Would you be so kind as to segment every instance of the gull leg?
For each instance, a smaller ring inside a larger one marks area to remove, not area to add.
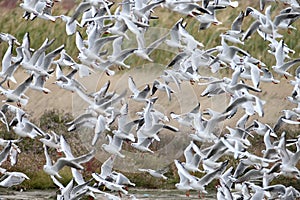
[[[187,190],[186,192],[186,196],[189,197],[190,197],[190,190]]]
[[[195,83],[195,81],[191,79],[190,82],[191,85],[194,85]]]

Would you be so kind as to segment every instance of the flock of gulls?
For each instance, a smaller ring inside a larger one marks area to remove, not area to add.
[[[184,155],[181,160],[174,160],[180,181],[174,186],[189,195],[189,191],[193,190],[203,194],[207,193],[206,188],[213,180],[217,180],[217,199],[293,199],[300,198],[300,192],[294,187],[272,182],[279,177],[300,179],[300,172],[297,165],[300,158],[300,137],[292,138],[280,129],[284,124],[293,125],[300,124],[300,67],[296,69],[294,75],[291,68],[300,62],[300,58],[294,58],[297,53],[285,43],[283,31],[297,31],[293,25],[300,16],[300,3],[296,0],[261,0],[255,4],[256,8],[249,6],[240,12],[224,33],[220,34],[220,45],[208,49],[187,30],[186,16],[196,22],[199,35],[206,29],[213,29],[222,24],[217,15],[218,10],[239,9],[242,1],[215,0],[124,0],[118,4],[107,0],[83,0],[76,8],[71,16],[60,15],[54,17],[51,10],[61,2],[49,0],[25,0],[19,5],[24,11],[23,18],[30,21],[39,18],[57,23],[62,20],[67,35],[76,35],[77,58],[72,58],[65,49],[65,45],[57,46],[51,52],[55,39],[46,38],[39,48],[34,49],[31,44],[30,32],[25,33],[21,42],[10,33],[0,33],[1,45],[8,45],[2,59],[0,90],[4,100],[1,108],[0,119],[7,129],[17,135],[19,139],[13,140],[0,139],[0,144],[3,148],[0,154],[0,165],[6,161],[13,165],[17,163],[17,158],[21,151],[18,145],[24,137],[39,140],[43,145],[46,162],[42,169],[48,174],[59,189],[58,199],[78,199],[84,196],[100,195],[108,199],[135,198],[128,188],[136,186],[125,175],[114,170],[114,160],[127,158],[122,149],[123,143],[127,142],[133,150],[144,152],[144,156],[157,153],[151,148],[153,143],[160,143],[160,133],[163,129],[174,134],[186,134],[190,141],[183,151]],[[91,144],[94,148],[88,153],[75,157],[67,140],[61,135],[49,130],[43,130],[29,120],[29,116],[26,112],[26,105],[31,98],[25,95],[28,90],[35,90],[45,93],[45,99],[50,91],[45,85],[50,76],[56,76],[55,84],[61,89],[78,94],[88,105],[83,113],[67,123],[68,131],[73,131],[81,127],[91,128],[94,133]],[[177,54],[168,64],[162,74],[150,84],[138,86],[132,76],[128,76],[128,90],[119,93],[110,90],[110,80],[103,84],[98,91],[87,91],[86,87],[80,82],[80,78],[87,77],[98,71],[104,72],[109,76],[116,74],[120,68],[131,68],[125,61],[128,57],[135,55],[149,62],[156,62],[150,55],[163,43],[171,48],[177,49]],[[184,82],[197,85],[204,88],[199,97],[204,98],[227,94],[230,98],[229,103],[221,113],[201,106],[201,100],[189,113],[164,113],[156,108],[157,94],[166,95],[168,101],[172,102],[175,93],[179,91]],[[261,81],[267,84],[279,84],[282,77],[289,78],[293,89],[287,98],[295,107],[291,110],[282,110],[283,114],[273,126],[260,122],[259,118],[265,115],[264,105],[269,103],[259,97]],[[153,22],[161,20],[154,14],[157,7],[183,16],[172,27],[168,33],[148,45],[144,36]],[[268,52],[274,57],[275,65],[269,66],[242,48],[253,44],[250,38],[253,34],[261,35],[260,42],[268,44]],[[84,177],[81,173],[85,170],[82,164],[89,162],[95,156],[98,140],[107,141],[100,147],[111,156],[102,164],[100,173],[93,172],[91,177]],[[29,177],[21,172],[11,172],[1,167],[0,187],[10,187],[20,184]],[[60,170],[66,166],[71,168],[73,179],[65,186],[60,181]],[[262,138],[264,150],[258,153],[250,152],[251,138]],[[201,68],[208,69],[214,74],[224,69],[229,70],[228,77],[219,78],[199,73]],[[165,170],[155,169],[139,169],[140,173],[148,173],[157,178],[166,179]],[[144,105],[142,110],[136,113],[136,119],[129,118],[130,109],[128,97],[138,105]],[[54,162],[48,153],[49,149],[55,149],[64,155]],[[234,127],[227,126],[223,131],[217,128],[228,119],[234,119],[236,123]],[[14,77],[14,72],[24,70],[25,80],[20,83]],[[124,49],[123,42],[129,40],[136,41],[137,47]],[[170,120],[189,129],[188,133],[183,133],[176,127],[170,124]],[[248,28],[243,24],[244,18],[251,18],[252,23]],[[282,8],[279,12],[271,10],[275,5]],[[13,116],[12,120],[8,121],[8,115]],[[11,82],[17,86],[12,89]],[[85,30],[84,35],[78,30]],[[107,50],[112,46],[112,51]]]

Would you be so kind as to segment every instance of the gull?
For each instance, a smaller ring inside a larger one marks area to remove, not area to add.
[[[131,67],[123,62],[129,57],[129,56],[133,54],[136,49],[136,48],[122,50],[121,47],[123,37],[118,37],[120,38],[115,39],[113,43],[113,52],[111,55],[107,56],[107,61],[104,62],[99,65],[100,68],[98,69],[104,70],[109,76],[114,75],[114,72],[108,69],[111,66],[115,64],[129,69]]]
[[[145,23],[147,23],[149,22],[149,18],[151,11],[153,11],[154,8],[158,6],[162,3],[166,1],[164,0],[159,0],[159,1],[147,4],[147,5],[142,7],[138,7],[136,6],[132,7],[132,13],[134,17],[137,21],[141,21]]]
[[[131,182],[128,178],[121,173],[113,171],[112,172],[113,166],[113,164],[116,157],[115,155],[111,155],[101,166],[101,173],[97,175],[103,179],[108,180],[114,179],[113,180],[116,184],[121,185],[127,184],[130,185],[135,186],[135,184]]]
[[[33,80],[33,81],[29,87],[34,90],[40,91],[46,94],[50,93],[51,92],[48,88],[44,87],[44,85],[46,81],[47,76],[43,75],[34,75]]]
[[[297,125],[299,125],[300,123],[300,121],[296,121],[283,118],[282,117],[282,121],[288,124]]]
[[[45,134],[41,129],[34,124],[30,122],[26,117],[25,119],[25,113],[24,113],[20,110],[18,110],[16,114],[16,117],[11,121],[10,126],[12,126],[13,131],[20,137],[28,137],[32,139],[39,135],[40,136],[44,136]]]
[[[242,37],[242,41],[244,41],[251,37],[252,33],[253,35],[255,31],[259,30],[259,27],[261,23],[259,23],[261,22],[257,20],[255,21],[251,24],[247,30],[243,35]],[[265,37],[266,39],[267,37],[266,33],[265,35],[264,33]]]
[[[21,105],[26,105],[28,102],[28,98],[22,98],[25,96],[24,94],[29,87],[33,79],[33,75],[32,75],[29,77],[22,83],[13,90],[8,89],[8,90],[5,89],[1,86],[6,79],[0,83],[0,90],[1,94],[5,95],[6,96],[6,100],[3,100],[3,102],[17,102],[17,104],[20,108]]]
[[[270,42],[268,46],[270,47],[270,50],[268,50],[269,53],[275,56],[276,49],[278,46],[280,41],[277,41],[277,40],[273,38],[268,35],[267,34],[266,40],[268,40]],[[290,59],[289,53],[294,54],[295,52],[295,51],[291,49],[287,46],[288,45],[284,43],[283,46],[284,44],[283,50],[284,54],[284,58],[286,58]],[[262,32],[258,30],[258,33],[262,36],[260,37],[264,37]]]
[[[113,167],[113,164],[116,157],[115,155],[111,155],[101,166],[101,171],[99,175],[102,179],[106,179],[111,175]]]
[[[116,21],[113,26],[108,28],[106,31],[108,33],[116,35],[125,37],[126,39],[130,39],[129,38],[126,34],[127,29],[128,29],[125,23],[121,20],[116,20]]]
[[[229,134],[225,134],[224,137],[228,140],[234,140],[236,142],[240,142],[246,149],[247,147],[247,146],[251,146],[251,144],[247,137],[250,136],[253,138],[255,137],[252,135],[247,131],[243,129],[236,127],[237,128],[232,128],[228,126],[226,126],[226,129],[229,130]],[[245,144],[246,146],[244,146]]]
[[[21,56],[24,57],[24,60],[29,61],[31,57],[31,51],[34,51],[34,49],[31,49],[30,46],[30,37],[29,32],[26,32],[23,37],[22,44],[21,43],[22,50],[21,48],[22,52],[21,50],[22,53]]]
[[[221,36],[219,37],[223,37],[221,38],[231,42],[244,45],[244,42],[242,41],[238,38],[229,34],[230,33],[224,33],[219,35]]]
[[[48,14],[43,12],[43,10],[47,7],[45,6],[49,6],[46,2],[46,1],[27,0],[24,0],[23,3],[20,3],[19,6],[25,11],[23,15],[23,18],[28,19],[29,17],[32,21],[35,17],[38,17],[43,19],[50,20],[54,23],[56,18]]]
[[[43,138],[38,139],[45,145],[52,148],[56,149],[57,151],[61,151],[61,145],[59,139],[60,141],[60,137],[53,131],[49,132],[51,133],[47,133],[43,136],[45,137]]]
[[[60,139],[61,147],[62,152],[65,154],[67,159],[71,159],[73,161],[71,162],[76,162],[78,164],[86,163],[90,161],[93,157],[94,158],[95,153],[95,149],[93,149],[88,153],[83,155],[77,156],[79,157],[74,157],[73,153],[72,153],[70,145],[69,145],[63,136],[64,135],[60,135]]]
[[[92,146],[95,146],[101,134],[106,130],[110,131],[111,130],[108,125],[106,118],[102,115],[99,115],[97,119],[94,131],[94,136],[92,142]]]
[[[7,77],[7,83],[8,87],[10,87],[9,82],[10,81],[17,83],[13,75],[14,73],[20,65],[23,59],[21,56],[19,59],[18,59],[13,63],[12,64],[12,59],[13,43],[11,43],[5,53],[2,59],[2,69],[0,73],[0,76],[3,78]]]
[[[228,116],[227,114],[221,114],[217,113],[204,123],[202,119],[202,116],[200,112],[194,119],[194,124],[193,128],[195,129],[195,134],[203,141],[212,141],[216,139],[217,139],[217,137],[214,132],[215,132],[215,130],[218,126],[219,123],[225,120]]]
[[[70,179],[72,180],[64,187],[55,177],[55,176],[52,175],[50,176],[54,184],[58,186],[60,191],[61,191],[61,194],[56,196],[59,199],[77,199],[82,197],[82,196],[87,194],[90,190],[89,191],[90,187],[87,185],[90,184],[91,180],[81,184],[79,184],[76,186],[74,186],[74,179]]]
[[[280,75],[283,75],[286,79],[287,77],[292,75],[288,72],[286,71],[288,70],[295,64],[299,62],[300,62],[300,58],[294,59],[290,61],[286,62],[284,62],[284,52],[283,50],[284,46],[284,42],[285,41],[281,40],[278,45],[275,52],[276,64],[273,66],[272,67],[273,70]]]
[[[12,143],[12,146],[10,150],[9,157],[10,162],[11,166],[13,166],[17,164],[18,160],[18,156],[21,152],[20,148],[16,145],[17,144]]]
[[[12,142],[8,142],[5,147],[4,147],[0,153],[0,165],[7,160],[8,157],[10,153],[12,146],[13,143]]]
[[[291,186],[290,186],[286,188],[286,192],[282,197],[282,198],[291,199],[299,198],[300,196],[300,192],[298,190]]]
[[[78,21],[77,20],[73,20],[72,22],[72,17],[71,17],[64,15],[59,15],[61,16],[57,16],[64,22],[65,22],[65,30],[67,35],[73,35],[76,31],[77,26],[79,26],[80,25]]]
[[[279,143],[277,147],[275,147],[277,150],[281,158],[281,164],[280,169],[281,169],[280,173],[285,176],[290,176],[294,177],[299,178],[300,174],[300,172],[296,165],[298,162],[300,158],[299,156],[300,152],[299,147],[299,138],[296,144],[297,150],[295,153],[290,152],[286,147],[286,134],[287,133],[283,132],[279,141]]]
[[[234,98],[233,98],[231,103],[228,106],[223,113],[223,114],[231,112],[235,113],[237,108],[240,107],[246,107],[246,113],[249,115],[251,115],[255,113],[247,112],[248,105],[250,110],[254,107],[253,106],[251,103],[250,105],[246,103],[250,103],[255,102],[255,98],[256,97],[252,96],[245,95],[240,97]]]
[[[154,170],[152,169],[145,169],[139,168],[138,170],[142,172],[146,172],[150,174],[152,176],[156,178],[161,178],[165,180],[169,179],[163,174],[165,173],[169,170],[167,169]]]
[[[5,114],[5,111],[2,111],[2,108],[0,111],[0,121],[4,124],[5,124],[7,132],[8,130],[9,132],[9,124],[7,120],[7,118]]]
[[[293,121],[290,119],[296,118],[294,117],[299,118],[299,114],[298,114],[295,112],[291,110],[283,110],[280,112],[283,112],[283,115],[280,116],[277,121],[273,128],[273,129],[276,133],[284,123],[283,124],[283,119],[290,120],[286,122],[288,122]]]
[[[256,120],[253,120],[253,121],[252,125],[249,125],[251,126],[246,129],[252,128],[250,129],[253,130],[259,135],[264,136],[267,132],[269,129],[271,136],[276,137],[277,137],[277,136],[272,128],[267,124],[265,124]]]
[[[273,74],[272,74],[268,68],[262,67],[261,70],[263,72],[263,76],[260,77],[260,81],[265,82],[271,82],[275,84],[278,84],[280,81],[274,78]]]
[[[0,111],[4,114],[6,114],[7,112],[11,113],[10,112],[16,115],[18,111],[19,112],[25,114],[25,111],[18,107],[5,103],[5,105],[4,103],[1,107],[1,110]]]
[[[192,188],[193,189],[190,185],[190,180],[194,177],[188,173],[188,172],[183,166],[180,161],[176,160],[174,160],[180,180],[179,180],[180,182],[175,184],[175,187],[179,190],[187,191],[186,192],[186,196],[189,197],[189,192]]]
[[[84,77],[91,75],[92,72],[95,72],[92,69],[87,66],[83,64],[80,64],[74,61],[72,57],[69,55],[67,53],[65,49],[63,49],[60,53],[60,58],[57,60],[53,61],[54,64],[57,64],[61,66],[69,66],[74,69],[78,70],[80,79],[81,78]]]
[[[286,190],[286,186],[285,186],[281,184],[275,184],[277,185],[266,186],[268,187],[263,187],[263,190],[269,192],[269,195],[265,195],[269,197],[267,198],[274,198],[274,199],[282,197],[284,194],[285,196]]]
[[[48,38],[46,38],[43,43],[38,49],[34,51],[35,52],[31,55],[29,47],[30,43],[28,44],[27,44],[25,43],[23,48],[22,51],[22,56],[23,60],[22,63],[22,67],[26,70],[30,72],[35,72],[41,75],[49,75],[48,72],[49,71],[42,70],[44,69],[38,66],[43,64],[38,62],[44,62],[42,61],[46,58],[45,53],[45,51],[52,45],[55,40],[55,39],[50,40],[50,42]],[[52,60],[51,57],[54,57],[52,56],[58,49],[56,50],[51,52],[48,56],[45,64],[50,65]],[[24,41],[29,40],[30,40],[29,35],[28,38]]]
[[[8,69],[11,64],[13,49],[13,43],[9,43],[9,45],[2,59],[2,72],[1,74]]]
[[[175,92],[176,91],[172,90],[170,86],[167,85],[169,84],[163,83],[162,83],[156,79],[157,80],[154,80],[152,87],[151,96],[153,96],[157,90],[163,91],[166,92],[167,96],[168,96],[168,100],[171,101],[171,94]]]
[[[91,20],[100,19],[111,18],[115,18],[116,22],[114,26],[109,28],[108,28],[106,32],[118,35],[122,35],[123,36],[127,39],[129,39],[125,32],[128,28],[133,34],[137,35],[141,33],[140,32],[139,27],[145,28],[143,27],[149,27],[149,25],[140,21],[134,20],[133,21],[134,18],[123,15],[123,13],[118,10],[120,10],[120,6],[118,6],[115,11],[115,14],[110,16],[105,16],[95,17]]]
[[[233,194],[231,194],[229,186],[228,188],[225,182],[224,184],[224,181],[221,177],[220,181],[220,185],[216,186],[217,188],[217,199],[229,199],[233,200],[234,198],[233,199]]]
[[[140,138],[155,138],[155,140],[160,141],[160,139],[157,134],[163,129],[163,128],[168,129],[174,132],[178,132],[179,130],[175,127],[161,123],[153,116],[151,112],[152,110],[153,102],[152,102],[149,100],[143,114],[143,123],[137,132],[137,137]],[[156,100],[155,98],[154,102]]]
[[[60,179],[61,177],[58,172],[65,166],[68,166],[79,170],[83,170],[84,168],[79,164],[74,161],[72,160],[74,159],[63,158],[63,157],[58,159],[55,163],[56,164],[52,164],[51,158],[50,157],[48,153],[47,146],[45,145],[43,145],[45,157],[46,157],[46,163],[43,167],[43,169],[47,174],[59,177]]]
[[[297,20],[298,20],[299,17],[296,14],[295,17],[288,18],[284,19],[285,17],[281,20],[277,26],[284,29],[288,29],[288,33],[290,33],[291,29],[297,30],[296,29],[294,26],[291,25]],[[281,10],[280,13],[281,14],[289,14],[287,13],[293,14],[291,13],[297,14],[298,12],[291,7],[287,7],[287,8]]]
[[[1,32],[0,35],[0,43],[3,42],[7,42],[9,44],[16,43],[14,44],[20,45],[20,44],[15,37],[15,36],[12,35],[8,33]]]
[[[168,35],[166,35],[153,42],[147,47],[146,47],[144,35],[145,31],[141,30],[142,33],[136,36],[137,38],[138,47],[137,50],[134,51],[134,55],[135,54],[140,57],[144,59],[146,59],[151,62],[153,62],[153,61],[149,56],[161,43],[165,41]]]
[[[179,32],[179,27],[182,26],[183,26],[183,18],[182,18],[176,22],[171,29],[169,33],[170,35],[170,39],[166,39],[165,42],[168,46],[176,48],[183,48],[183,46],[181,44],[181,37],[182,37],[180,33]],[[177,54],[176,58],[178,56]],[[171,66],[170,63],[169,66]]]
[[[23,58],[19,58],[21,59],[12,64],[5,70],[5,66],[3,64],[2,67],[2,71],[0,72],[0,76],[7,79],[7,86],[10,87],[10,81],[11,81],[16,84],[17,82],[13,75],[14,75],[15,72],[19,67],[22,62]]]
[[[277,31],[279,27],[282,27],[287,28],[282,25],[281,26],[281,22],[287,19],[297,18],[299,17],[299,13],[286,13],[277,15],[272,21],[271,17],[271,13],[270,12],[271,6],[268,6],[265,11],[265,15],[262,14],[257,11],[252,10],[246,11],[246,16],[248,12],[248,14],[250,14],[256,18],[256,21],[252,23],[244,35],[242,40],[245,40],[253,34],[256,30],[261,30],[264,34],[264,39],[266,39],[268,34],[270,35],[274,38],[282,37],[282,35],[278,34]]]
[[[128,185],[135,186],[136,184],[131,182],[125,175],[119,172],[117,172],[113,171],[111,175],[111,176],[114,180],[116,184],[123,185]]]
[[[75,158],[71,150],[70,146],[62,135],[60,137],[61,150],[65,155],[67,159],[69,159],[78,164],[86,163],[93,159],[95,155],[95,149],[92,149],[89,153],[79,156]],[[90,181],[85,182],[82,173],[77,169],[72,167],[71,170],[73,177],[73,178],[78,185],[81,185],[87,188],[87,185],[86,183]],[[84,186],[85,184],[86,186]]]
[[[40,75],[48,75],[49,77],[49,72],[51,72],[49,68],[50,67],[52,63],[54,58],[64,49],[64,45],[61,45],[61,46],[57,48],[45,55],[40,65],[35,68],[39,69],[36,71],[34,71]]]
[[[237,55],[237,53],[241,54],[241,55],[250,57],[250,54],[242,49],[239,48],[235,46],[229,46],[225,41],[223,37],[221,41],[221,46],[218,46],[209,50],[210,52],[214,51],[218,51],[219,52],[218,54],[210,64],[211,65],[212,65],[216,62],[221,61],[230,64],[230,66],[234,68],[235,64],[235,60],[239,60],[241,59],[240,56]]]
[[[241,73],[240,77],[243,78],[251,79],[253,85],[256,89],[260,85],[260,81],[261,75],[260,75],[262,71],[257,65],[250,62],[248,62],[248,58],[247,56],[244,60],[244,64],[245,70]]]
[[[260,167],[267,167],[270,163],[274,163],[278,161],[280,159],[271,159],[265,158],[252,154],[247,151],[243,152],[239,152],[237,153],[241,154],[241,157],[246,157],[245,162],[251,163],[253,165]]]
[[[240,154],[240,152],[242,152],[246,150],[246,148],[252,144],[246,139],[244,139],[235,137],[229,134],[228,134],[221,138],[220,139],[228,149],[228,151],[226,152],[233,153],[234,160],[235,159],[239,158]],[[228,136],[230,137],[227,137]]]
[[[202,14],[202,13],[207,14],[211,14],[211,11],[206,8],[201,7],[201,6],[194,1],[184,1],[186,0],[180,1],[174,1],[166,0],[164,4],[163,2],[163,6],[168,8],[175,12],[177,12],[181,14],[189,16],[196,17]]]
[[[139,121],[136,120],[128,122],[128,105],[129,104],[125,103],[120,110],[120,115],[117,117],[118,121],[118,128],[117,130],[113,130],[112,133],[120,138],[124,140],[129,140],[133,142],[135,142],[135,140],[134,136],[131,132],[132,129]]]
[[[181,80],[179,76],[180,76],[180,72],[177,72],[173,70],[164,70],[164,74],[159,76],[161,77],[159,78],[163,79],[164,82],[168,84],[168,83],[173,82],[175,83],[179,91],[180,89],[181,91],[181,85],[180,87],[181,81]]]
[[[82,37],[80,33],[81,32],[76,32],[76,45],[79,51],[80,51],[79,56],[80,60],[84,63],[88,63],[87,64],[91,63],[93,67],[97,68],[98,66],[95,61],[99,61],[101,63],[106,62],[100,57],[101,55],[100,51],[105,44],[118,38],[120,36],[110,36],[97,38],[99,37],[95,35],[97,31],[93,31],[93,32],[88,35],[87,47],[85,46],[85,42]],[[95,34],[91,34],[94,33],[95,32]]]
[[[192,140],[189,145],[188,145],[184,151],[184,155],[186,162],[182,163],[183,167],[189,171],[196,172],[201,172],[200,168],[199,170],[199,165],[201,161],[201,156],[198,152],[201,150],[199,148]]]
[[[65,75],[63,73],[60,65],[58,64],[57,63],[56,70],[56,80],[54,83],[60,87],[60,88],[68,90],[72,92],[77,92],[78,94],[80,90],[80,92],[85,94],[85,92],[87,89],[78,81],[74,78],[74,77],[78,70],[77,69],[73,69],[69,74]]]
[[[79,53],[78,57],[82,63],[86,64],[87,65],[92,65],[93,67],[96,66],[95,62],[99,62],[103,63],[104,62],[100,56],[99,53],[99,51],[101,47],[93,48],[96,45],[91,45],[91,42],[88,42],[88,47],[85,47],[85,44],[82,36],[80,32],[78,30],[76,33],[76,38],[75,42],[76,46],[79,51]]]
[[[252,169],[248,171],[244,174],[236,179],[234,182],[237,183],[242,183],[248,181],[252,181],[262,178],[266,170],[266,168],[260,168],[258,169]]]
[[[274,0],[260,0],[260,5],[259,3],[260,7],[260,10],[264,10],[265,6],[267,2],[277,2]]]
[[[124,140],[115,135],[113,137],[109,135],[105,136],[108,138],[108,142],[109,142],[108,144],[104,144],[102,145],[102,149],[103,149],[107,152],[114,155],[118,155],[119,157],[123,158],[126,156],[120,153],[120,152],[122,148],[123,141]]]
[[[200,102],[198,102],[198,104],[189,112],[180,114],[176,114],[172,111],[170,114],[170,116],[171,118],[176,120],[177,121],[182,125],[187,126],[192,126],[192,122],[195,116],[199,111],[200,107]]]
[[[218,179],[225,170],[227,165],[228,165],[228,160],[225,160],[220,167],[213,171],[206,174],[202,177],[200,179],[196,177],[190,180],[190,186],[194,189],[200,192],[207,193],[207,191],[205,189],[206,185],[208,185],[212,180],[217,179]]]
[[[145,152],[149,152],[153,154],[155,152],[153,151],[150,149],[149,150],[149,146],[153,143],[155,139],[153,138],[138,137],[137,142],[135,143],[131,143],[131,146],[140,151]]]
[[[228,151],[228,147],[225,145],[223,141],[219,140],[217,140],[213,145],[206,149],[205,150],[206,153],[204,153],[205,155],[203,161],[205,160],[205,163],[203,163],[204,170],[207,164],[208,164],[208,168],[209,167],[211,163],[210,161],[212,161],[214,165],[216,164],[215,161],[216,161]],[[212,170],[207,170],[210,171]],[[209,162],[206,162],[207,161]],[[219,168],[219,165],[218,166]]]
[[[0,138],[0,146],[6,146],[9,142],[13,143],[11,144],[14,145],[14,143],[17,143],[21,141],[22,140],[6,140],[2,138]]]
[[[238,7],[239,3],[238,1],[224,0],[218,0],[217,3],[217,5],[229,6],[233,8],[234,8]]]
[[[92,3],[88,1],[84,1],[86,2],[81,2],[76,8],[74,12],[71,17],[68,17],[68,20],[66,22],[66,26],[71,26],[78,23],[77,20],[77,19],[81,14],[86,12],[87,11],[92,9]]]
[[[113,105],[118,102],[126,96],[127,90],[125,90],[120,94],[118,94],[115,92],[105,95],[107,96],[102,97],[98,95],[95,96],[98,98],[91,99],[90,96],[89,96],[80,90],[77,90],[77,94],[85,101],[89,104],[89,105],[88,109],[94,111],[92,112],[100,113],[105,115],[110,114],[115,110],[116,112],[114,113],[118,113],[117,112]]]
[[[184,51],[188,52],[192,52],[193,51],[199,47],[204,47],[204,45],[193,37],[185,28],[187,26],[182,24],[184,23],[179,23],[178,31],[181,36],[181,41],[185,44],[184,49]]]
[[[113,191],[116,191],[124,193],[124,194],[128,194],[128,190],[127,192],[123,187],[125,186],[117,184],[109,181],[107,181],[99,176],[100,175],[96,173],[92,173],[92,177],[98,182],[99,182],[99,185],[105,185],[105,187]],[[119,194],[120,196],[120,193]]]
[[[21,172],[5,172],[3,176],[0,179],[0,186],[8,188],[9,187],[10,187],[21,184],[25,179],[29,180],[29,177],[25,174]]]
[[[130,77],[129,75],[128,80],[128,86],[132,93],[134,93],[129,97],[132,99],[138,102],[140,102],[147,101],[147,97],[149,92],[150,92],[150,87],[148,83],[145,88],[142,90],[141,91],[139,90],[138,89],[131,75]]]
[[[250,115],[249,115],[245,113],[236,123],[236,127],[241,129],[248,130],[250,129],[246,128],[246,124],[249,119]]]
[[[73,120],[65,124],[69,126],[68,130],[69,132],[72,131],[76,130],[77,128],[81,126],[86,127],[95,128],[95,124],[97,120],[97,114],[93,112],[88,112],[80,115]]]
[[[205,8],[211,13],[205,13],[202,15],[200,15],[196,16],[197,21],[201,22],[200,23],[199,30],[204,30],[208,28],[211,24],[218,25],[222,24],[216,17],[216,11],[221,9],[225,9],[226,7],[227,6],[217,5],[210,4]]]
[[[157,123],[156,123],[151,126],[152,127],[146,127],[148,126],[144,125],[138,130],[137,135],[138,138],[153,138],[158,141],[160,141],[160,139],[157,134],[164,128],[170,130],[174,132],[178,132],[179,130],[175,127],[169,125]]]
[[[101,31],[105,32],[108,28],[113,26],[113,24],[112,23],[108,24],[105,24],[104,21],[107,18],[97,19],[98,17],[103,16],[108,13],[105,11],[107,10],[103,7],[97,8],[96,9],[92,7],[92,8],[83,12],[80,23],[80,27],[84,27],[87,26],[87,31],[89,31],[88,29],[93,26],[95,25],[99,25],[101,27]],[[110,6],[109,4],[108,6],[110,7],[115,3],[111,2]],[[109,19],[111,15],[109,15],[108,17],[108,20]],[[112,20],[112,17],[111,18]]]
[[[253,189],[254,193],[251,198],[252,199],[263,199],[264,197],[264,193],[265,193],[262,187],[256,185],[250,182],[245,182],[252,191]]]

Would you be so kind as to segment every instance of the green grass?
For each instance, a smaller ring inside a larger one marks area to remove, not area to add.
[[[78,51],[75,45],[75,36],[67,36],[65,32],[65,23],[60,18],[54,23],[47,21],[38,18],[32,21],[27,21],[22,18],[23,11],[18,6],[16,9],[4,11],[2,12],[0,22],[1,32],[13,34],[20,42],[26,32],[30,32],[31,42],[31,47],[35,49],[39,47],[46,38],[50,39],[55,38],[56,40],[53,45],[49,48],[49,51],[56,48],[62,44],[65,44],[65,48],[70,55],[75,59],[78,57]],[[178,14],[159,7],[155,11],[155,15],[159,16],[159,20],[153,20],[150,25],[155,28],[159,28],[170,29],[179,18],[183,16],[187,24],[186,29],[198,40],[203,43],[206,50],[220,44],[220,39],[219,34],[230,28],[232,20],[238,15],[241,10],[245,10],[246,6],[251,3],[241,5],[238,9],[227,8],[223,10],[217,11],[217,18],[224,23],[218,26],[211,25],[207,30],[198,31],[199,23],[195,19]],[[274,57],[266,51],[268,42],[263,40],[256,32],[252,37],[252,38],[245,42],[245,46],[237,45],[250,53],[254,57],[260,59],[269,66],[274,65]],[[278,31],[284,35],[285,41],[292,49],[299,50],[299,45],[295,38],[300,38],[299,31],[293,31],[289,35],[286,30]],[[167,52],[158,52],[154,51],[151,56],[156,62],[166,64],[174,56]],[[149,62],[133,56],[132,56],[125,61],[133,67],[142,65]],[[53,15],[63,14],[70,15],[75,11],[71,10],[69,11],[61,10],[58,3],[54,10]],[[242,27],[245,31],[253,21],[250,17],[246,17]],[[276,15],[283,6],[277,5],[272,10],[272,16]],[[0,44],[0,56],[3,56],[7,48],[7,45]],[[81,32],[84,38],[86,39],[85,28],[80,28],[76,28]],[[294,25],[298,28],[300,22],[296,22]],[[135,43],[135,37],[133,37],[131,42]],[[296,57],[300,55],[293,55]]]

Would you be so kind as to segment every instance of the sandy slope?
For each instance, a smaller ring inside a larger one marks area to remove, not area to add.
[[[62,110],[66,112],[72,112],[75,116],[83,112],[87,105],[78,95],[69,91],[65,91],[54,84],[55,78],[53,75],[46,83],[46,87],[51,90],[51,93],[47,94],[29,89],[26,93],[30,98],[29,102],[24,109],[35,117],[41,116],[46,109],[55,109]],[[172,102],[168,102],[164,94],[158,91],[159,99],[155,107],[167,114],[171,111],[178,113],[187,112],[196,105],[199,100],[201,104],[201,111],[208,107],[221,112],[228,103],[229,97],[225,95],[210,98],[204,97],[200,97],[200,93],[206,86],[191,85],[190,83],[184,83],[180,92],[175,85],[171,85],[176,92],[173,97]],[[109,77],[103,73],[96,73],[89,77],[85,78],[76,77],[85,85],[89,92],[94,92],[100,89],[100,87],[108,80],[112,81],[109,91],[116,91],[119,93],[128,88],[127,85],[128,76],[131,75],[138,86],[142,88],[147,84],[151,85],[154,79],[159,77],[162,72],[162,68],[150,65],[119,72],[115,76]],[[252,116],[264,122],[274,124],[281,114],[280,111],[284,109],[290,109],[295,106],[284,98],[292,93],[292,87],[285,78],[281,78],[279,84],[267,83],[262,83],[261,88],[263,92],[256,94],[262,99],[266,101],[264,107],[265,113],[264,117]],[[133,118],[135,112],[140,110],[143,106],[143,104],[137,103],[130,105],[132,116]],[[28,75],[24,72],[18,71],[15,76],[18,83],[27,78]],[[131,94],[128,89],[126,97]],[[129,102],[133,103],[132,101],[128,99]],[[16,86],[13,84],[12,88]]]

